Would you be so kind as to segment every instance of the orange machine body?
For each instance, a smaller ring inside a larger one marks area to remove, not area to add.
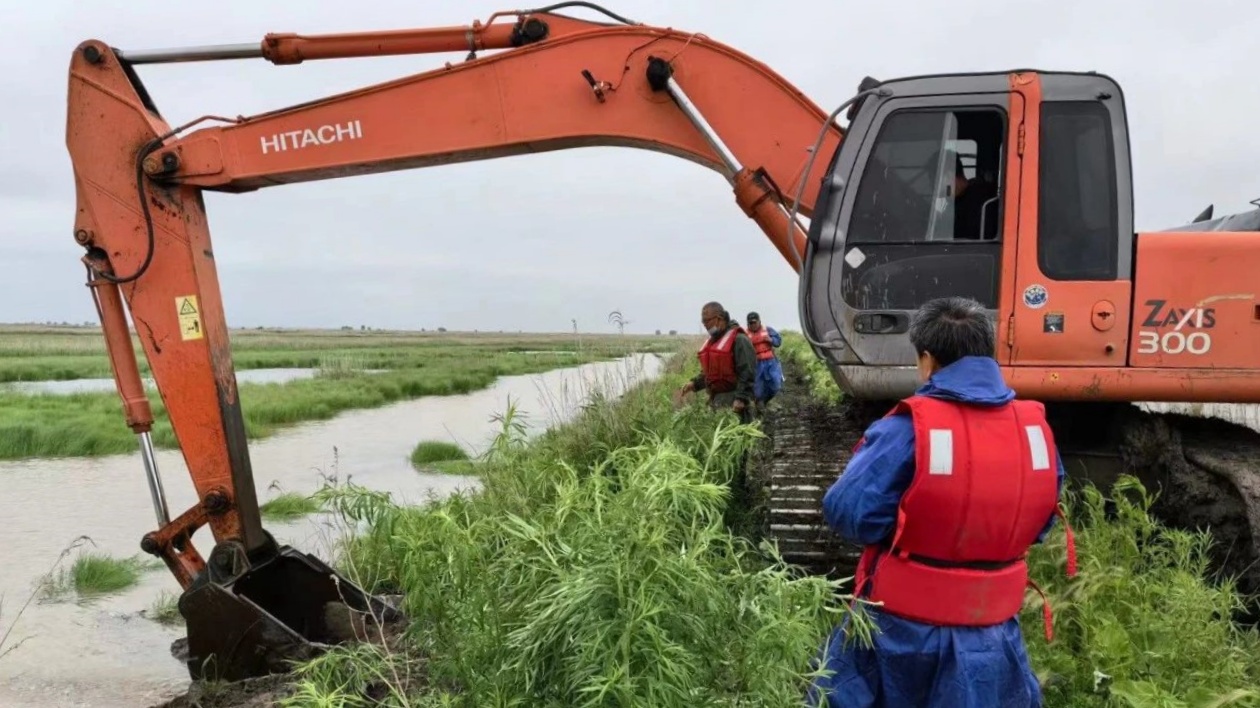
[[[1012,102],[1022,104],[1023,125],[1012,124],[1010,160],[1011,194],[1018,194],[1018,208],[1009,210],[1004,227],[1017,236],[1003,243],[999,351],[1006,374],[1019,395],[1049,401],[1145,401],[1260,402],[1260,281],[1254,275],[1260,267],[1260,234],[1252,232],[1145,232],[1134,234],[1133,279],[1057,281],[1045,275],[1038,258],[1038,195],[1040,80],[1033,74],[1012,74]],[[1031,308],[1024,301],[1031,287],[1044,294],[1044,301]]]
[[[162,557],[186,589],[205,565],[189,540],[196,528],[208,522],[217,543],[232,539],[252,550],[269,542],[261,526],[230,349],[228,330],[202,190],[241,192],[275,185],[585,146],[618,145],[654,150],[688,159],[722,173],[731,184],[737,205],[759,224],[788,263],[806,248],[803,230],[788,228],[787,197],[801,181],[818,183],[826,163],[804,175],[809,148],[824,125],[825,113],[769,68],[739,52],[698,35],[644,26],[609,26],[545,14],[505,25],[309,38],[274,34],[262,43],[262,54],[281,64],[305,59],[445,50],[474,36],[472,50],[519,45],[516,49],[287,109],[204,128],[183,136],[160,116],[122,53],[97,40],[79,45],[70,66],[66,137],[77,189],[75,240],[89,251],[84,262],[108,275],[105,302],[114,287],[125,300],[201,503],[146,539],[146,549]],[[742,164],[733,170],[664,92],[655,90],[642,78],[655,66],[667,66],[673,79],[687,84],[689,97]],[[130,347],[110,347],[121,393],[138,432],[151,422]],[[108,340],[128,343],[126,317],[117,306],[101,313]],[[547,40],[527,37],[532,23],[546,20]],[[842,135],[832,127],[822,149],[834,152]],[[812,195],[798,206],[803,215],[812,212]]]
[[[199,504],[146,538],[146,551],[162,556],[186,589],[206,566],[189,541],[193,530],[208,523],[218,544],[230,540],[253,552],[270,544],[260,522],[215,258],[201,191],[240,192],[293,183],[597,145],[653,149],[707,166],[727,178],[739,207],[755,221],[788,265],[800,273],[808,241],[787,210],[812,218],[817,196],[843,135],[826,113],[766,65],[702,35],[636,24],[607,25],[540,12],[503,23],[409,31],[312,37],[275,34],[238,52],[287,65],[311,59],[468,50],[466,62],[265,114],[233,120],[208,116],[176,130],[162,118],[134,72],[138,56],[93,39],[79,45],[70,64],[66,138],[78,193],[73,237],[84,247],[128,421],[140,433],[152,423],[128,338],[125,301],[198,494]],[[1260,308],[1253,276],[1260,262],[1254,234],[1140,233],[1133,251],[1132,277],[1102,281],[1056,281],[1045,276],[1037,259],[1040,80],[1035,72],[1012,72],[1005,98],[1007,112],[1005,204],[1002,214],[997,356],[1012,386],[1022,395],[1050,401],[1260,401]],[[185,132],[206,119],[226,124]],[[507,51],[477,58],[487,48]]]
[[[1056,279],[1046,272],[1039,249],[1042,81],[1037,72],[1010,72],[1007,95],[1001,102],[1008,118],[1004,137],[1000,258],[996,314],[997,358],[1008,381],[1020,396],[1058,403],[1094,401],[1260,402],[1260,285],[1254,274],[1260,266],[1260,232],[1147,232],[1131,234],[1130,276],[1092,280]],[[917,384],[912,352],[906,340],[895,355],[865,357],[855,353],[833,365],[854,396],[892,399],[910,394]],[[1123,184],[1113,199],[1129,198]],[[870,135],[848,136],[847,141],[870,140]]]

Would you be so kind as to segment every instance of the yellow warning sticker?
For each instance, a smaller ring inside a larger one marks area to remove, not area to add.
[[[180,326],[181,338],[186,341],[204,338],[204,333],[197,296],[190,295],[176,298],[176,308]]]

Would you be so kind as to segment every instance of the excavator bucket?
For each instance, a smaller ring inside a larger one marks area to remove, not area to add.
[[[390,624],[403,618],[398,609],[346,579],[317,558],[283,545],[270,557],[255,564],[231,580],[217,583],[210,572],[182,594],[178,605],[187,627],[186,653],[183,657],[193,680],[234,681],[291,670],[293,662],[310,659],[335,644],[368,638],[365,628]]]

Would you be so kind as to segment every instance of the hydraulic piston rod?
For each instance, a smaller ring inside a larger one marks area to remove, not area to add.
[[[116,388],[122,401],[127,424],[139,437],[141,455],[157,521],[160,528],[170,523],[169,510],[151,438],[153,418],[151,407],[142,386],[137,363],[118,285],[103,278],[94,267],[106,267],[89,256],[84,259],[89,266],[89,285],[105,336],[107,351],[113,365]]]
[[[735,176],[744,169],[741,163],[673,77],[668,65],[662,59],[652,58],[649,65],[649,81],[663,86],[686,116],[702,135],[708,144],[721,159],[727,171],[726,176],[731,185],[735,184]]]
[[[264,57],[261,43],[243,44],[228,44],[145,50],[116,50],[116,54],[129,64],[152,64],[254,58]]]
[[[665,60],[651,56],[648,66],[648,82],[654,90],[667,92],[683,113],[703,137],[722,162],[725,176],[734,189],[737,203],[771,238],[775,246],[786,259],[790,254],[803,252],[805,244],[805,230],[792,218],[780,195],[772,189],[758,170],[750,170],[743,165],[673,77],[671,68]],[[799,257],[788,261],[794,263],[799,274],[801,261]]]

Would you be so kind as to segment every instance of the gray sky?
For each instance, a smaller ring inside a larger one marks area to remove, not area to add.
[[[718,298],[738,317],[755,308],[769,324],[797,329],[796,276],[739,208],[721,175],[678,159],[644,151],[608,148],[562,152],[267,189],[244,195],[207,194],[206,200],[230,325],[238,325],[567,330],[573,317],[585,331],[613,331],[606,314],[620,308],[635,331],[672,328],[697,333],[699,305]],[[999,70],[1017,67],[1104,71],[1119,80],[1126,91],[1133,145],[1138,228],[1156,229],[1183,223],[1214,201],[1219,215],[1243,211],[1260,195],[1260,132],[1254,128],[1260,97],[1254,86],[1260,6],[1246,0],[1119,2],[1115,0],[908,0],[862,3],[813,0],[746,3],[723,0],[607,0],[604,5],[637,21],[704,33],[767,63],[828,111],[850,96],[860,79],[932,72]],[[45,0],[11,4],[0,27],[4,119],[0,124],[0,251],[9,277],[0,280],[0,322],[94,320],[71,230],[75,195],[64,140],[66,69],[74,45],[95,36],[123,49],[258,41],[269,31],[319,33],[465,24],[511,6],[498,0],[390,0],[274,2],[219,0],[215,2]],[[248,115],[437,67],[462,55],[324,61],[277,68],[262,60],[142,67],[141,76],[172,126],[203,114]]]

